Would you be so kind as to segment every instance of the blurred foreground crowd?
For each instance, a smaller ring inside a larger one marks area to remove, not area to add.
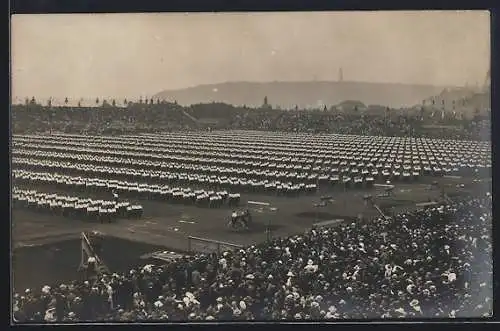
[[[53,131],[70,133],[107,134],[139,133],[144,132],[161,132],[179,130],[234,129],[255,130],[267,130],[293,132],[333,133],[391,136],[408,136],[453,139],[490,140],[490,119],[486,116],[477,114],[471,118],[463,118],[454,113],[426,110],[367,109],[363,111],[351,110],[347,111],[327,110],[299,110],[253,109],[245,107],[238,107],[220,103],[201,104],[184,107],[174,103],[152,101],[148,104],[129,103],[128,107],[115,107],[108,104],[98,107],[56,107],[42,106],[35,103],[24,105],[16,105],[12,107],[12,127],[14,133],[28,133],[44,131]]]
[[[18,322],[128,321],[157,321],[266,320],[321,320],[381,318],[442,317],[470,317],[490,316],[492,312],[492,262],[491,215],[492,199],[489,193],[484,196],[461,198],[447,204],[395,215],[391,218],[378,218],[343,224],[333,228],[316,228],[288,238],[277,238],[270,242],[220,254],[188,256],[164,265],[147,265],[135,268],[124,274],[101,274],[97,277],[65,284],[55,284],[14,294],[13,302],[14,318]]]

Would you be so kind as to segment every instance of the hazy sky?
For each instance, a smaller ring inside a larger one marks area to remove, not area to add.
[[[463,85],[467,82],[482,83],[489,67],[490,51],[489,12],[451,12],[357,12],[305,13],[149,14],[16,15],[12,19],[12,97],[38,96],[43,97],[129,97],[148,96],[163,90],[230,81],[316,80],[337,80],[339,68],[343,68],[344,80],[416,83],[442,85]]]

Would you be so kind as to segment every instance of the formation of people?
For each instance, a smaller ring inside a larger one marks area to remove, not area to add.
[[[120,321],[157,321],[276,320],[330,320],[352,318],[457,317],[490,316],[492,312],[492,196],[488,194],[458,198],[445,204],[402,213],[389,218],[374,218],[370,220],[344,223],[332,228],[317,228],[286,238],[275,238],[268,242],[219,254],[203,254],[179,258],[168,264],[139,266],[126,273],[105,273],[95,278],[45,286],[40,289],[27,289],[14,294],[14,317],[16,321],[59,322],[122,320]]]

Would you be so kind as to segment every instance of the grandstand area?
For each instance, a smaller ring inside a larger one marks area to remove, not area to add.
[[[101,136],[53,134],[13,135],[12,143],[13,187],[20,190],[34,191],[30,198],[22,194],[16,198],[12,213],[13,231],[15,288],[39,286],[63,274],[70,279],[77,276],[81,232],[99,231],[105,238],[102,259],[116,270],[121,270],[139,262],[141,256],[160,249],[185,253],[215,252],[218,247],[188,237],[203,238],[242,247],[265,242],[272,237],[284,237],[301,233],[318,225],[335,225],[353,220],[359,222],[388,213],[416,210],[429,203],[438,203],[449,197],[466,196],[486,189],[477,179],[489,177],[491,169],[488,142],[376,137],[372,136],[292,134],[288,133],[244,131],[214,131],[209,133],[193,131],[156,134]],[[90,218],[79,215],[79,204],[69,199],[58,207],[53,196],[78,196],[82,206],[92,201],[113,200],[115,194],[128,206],[122,214],[96,205],[94,218]],[[251,226],[245,231],[230,229],[228,223],[232,210],[250,209],[253,218]],[[45,266],[35,278],[24,271],[34,261]],[[140,214],[137,218],[124,214],[131,211],[131,206],[140,206]],[[367,203],[367,196],[371,196],[373,205]],[[34,259],[29,251],[36,251]]]

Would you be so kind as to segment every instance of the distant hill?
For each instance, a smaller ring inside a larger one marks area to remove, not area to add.
[[[406,107],[421,104],[423,100],[430,96],[439,94],[446,87],[427,85],[415,85],[388,83],[344,82],[311,81],[307,82],[270,82],[264,83],[242,82],[232,82],[199,86],[176,90],[165,90],[153,96],[154,99],[158,98],[170,101],[176,100],[179,104],[184,105],[212,102],[222,102],[235,105],[245,105],[253,107],[261,106],[266,95],[270,105],[285,108],[292,108],[296,105],[303,108],[308,107],[319,107],[336,105],[346,100],[358,100],[365,104],[375,104],[393,107]]]

